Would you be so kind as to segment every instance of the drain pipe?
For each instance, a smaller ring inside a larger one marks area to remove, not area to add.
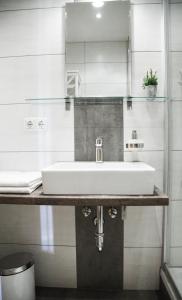
[[[104,223],[103,216],[103,206],[97,206],[97,215],[96,220],[97,230],[95,234],[96,242],[96,247],[97,247],[99,252],[101,252],[103,248],[104,238],[103,223]]]

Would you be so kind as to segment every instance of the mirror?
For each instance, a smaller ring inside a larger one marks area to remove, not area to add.
[[[74,97],[122,97],[129,95],[130,78],[129,74],[130,67],[128,51],[130,42],[129,33],[129,16],[130,6],[129,1],[111,1],[102,2],[97,0],[97,2],[88,2],[66,3],[66,70],[67,92],[67,96]]]

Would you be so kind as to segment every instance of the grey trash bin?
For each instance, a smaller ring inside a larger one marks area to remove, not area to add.
[[[2,300],[35,300],[35,291],[34,268],[34,262],[32,254],[28,253],[14,253],[16,254],[6,256],[0,260],[0,268],[1,284],[2,296]]]

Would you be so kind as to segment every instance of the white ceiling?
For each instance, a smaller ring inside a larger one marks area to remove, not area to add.
[[[97,41],[127,41],[129,34],[129,3],[126,1],[111,1],[105,2],[103,7],[99,8],[93,7],[91,2],[87,3],[86,2],[78,3],[68,3],[66,6],[66,41],[69,42]],[[96,19],[96,13],[102,13],[102,19]]]

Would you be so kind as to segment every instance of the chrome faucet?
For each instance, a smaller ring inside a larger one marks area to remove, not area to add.
[[[96,149],[96,162],[103,162],[103,138],[99,136],[99,137],[96,138],[96,145],[95,143]]]

